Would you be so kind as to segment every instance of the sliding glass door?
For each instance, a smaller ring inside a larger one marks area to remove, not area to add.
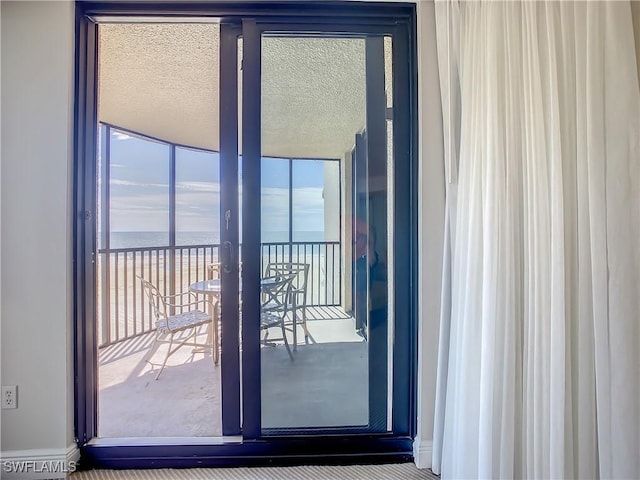
[[[152,13],[139,6],[110,16],[110,7],[82,5],[82,33],[87,130],[98,128],[99,149],[83,143],[88,159],[86,209],[98,212],[88,234],[97,240],[97,250],[85,258],[86,276],[93,275],[92,258],[97,258],[96,282],[81,285],[89,297],[80,331],[87,362],[80,375],[89,387],[78,412],[92,459],[152,459],[153,465],[172,465],[167,452],[181,458],[208,458],[210,465],[229,458],[342,454],[330,439],[338,433],[351,454],[408,454],[414,426],[415,298],[416,203],[411,64],[412,8],[400,8],[392,18],[386,9],[372,9],[371,19],[348,7],[345,18],[330,9],[319,17],[294,8],[250,15],[242,9],[215,13],[213,8]],[[159,311],[153,288],[167,302]],[[97,112],[91,111],[91,95],[99,99]],[[183,294],[194,303],[178,303],[176,295]]]
[[[394,41],[392,32],[360,31],[337,26],[298,27],[246,21],[243,26],[243,237],[243,389],[245,393],[243,434],[249,438],[342,432],[390,432],[408,404],[408,375],[394,373],[407,364],[406,332],[406,304],[398,303],[397,281],[406,286],[410,270],[397,271],[406,265],[406,248],[397,249],[397,232],[409,232],[405,215],[395,213],[407,204],[406,187],[398,192],[395,182],[406,182],[407,167],[396,168],[398,142],[394,138]],[[269,282],[288,282],[289,295],[275,298]]]
[[[228,202],[227,191],[237,198],[237,183],[225,181],[230,158],[237,160],[237,102],[230,106],[226,103],[238,89],[233,75],[238,59],[234,44],[229,48],[228,26],[212,23],[163,22],[155,19],[103,23],[98,26],[98,117],[100,128],[97,184],[99,213],[96,217],[98,235],[97,280],[99,302],[96,313],[98,364],[98,435],[105,438],[192,437],[217,437],[239,432],[239,395],[238,348],[237,319],[225,314],[223,327],[219,313],[219,285],[217,291],[202,290],[202,282],[219,280],[219,262],[226,253],[229,231],[221,228]],[[184,340],[204,346],[177,345]],[[228,424],[227,418],[234,418],[233,427]]]

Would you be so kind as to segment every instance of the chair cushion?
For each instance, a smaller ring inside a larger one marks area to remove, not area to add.
[[[288,311],[293,311],[294,305],[290,302],[284,304],[272,301],[269,301],[262,304],[261,309],[264,312],[282,312],[286,309]]]
[[[262,311],[260,318],[260,325],[261,329],[269,328],[280,325],[283,321],[282,317],[274,313]]]
[[[198,310],[192,310],[187,312],[168,317],[168,320],[160,320],[156,322],[156,328],[163,330],[167,330],[173,331],[180,330],[196,326],[210,321],[210,316],[205,312]],[[167,321],[168,323],[168,329],[167,326]]]

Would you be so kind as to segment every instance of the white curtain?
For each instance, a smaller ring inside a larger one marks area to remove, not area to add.
[[[436,20],[445,135],[447,214],[444,279],[432,469],[444,478],[638,478],[640,472],[640,100],[630,5],[626,2],[436,2]]]

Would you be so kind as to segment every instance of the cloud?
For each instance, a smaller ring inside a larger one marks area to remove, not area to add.
[[[176,190],[186,190],[191,191],[211,193],[218,194],[220,191],[220,184],[216,182],[197,182],[193,181],[189,182],[181,181],[176,183]]]
[[[168,189],[168,184],[158,184],[150,183],[136,182],[128,180],[114,179],[110,179],[110,185],[113,186],[136,187],[152,187]]]
[[[122,132],[116,130],[112,130],[112,133],[116,140],[123,140],[121,141],[132,139],[133,137]]]

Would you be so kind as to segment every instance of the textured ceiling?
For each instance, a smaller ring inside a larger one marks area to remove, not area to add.
[[[215,24],[103,24],[99,31],[99,116],[102,121],[175,143],[214,150],[219,150],[218,120],[219,70],[219,26]],[[264,37],[262,47],[262,155],[267,156],[307,158],[339,158],[353,145],[355,133],[363,129],[365,120],[365,44],[364,39]]]
[[[99,26],[99,117],[102,121],[168,141],[196,147],[218,150],[219,140],[218,127],[218,76],[219,26],[214,24],[106,24]]]

